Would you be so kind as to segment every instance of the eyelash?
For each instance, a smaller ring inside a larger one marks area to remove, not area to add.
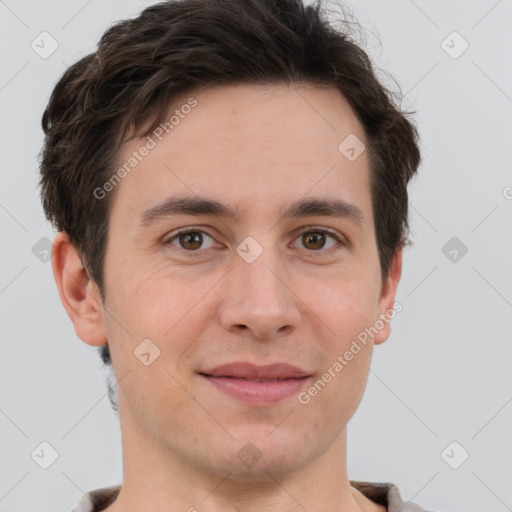
[[[323,249],[313,250],[303,249],[311,253],[329,254],[333,251],[338,250],[342,246],[348,246],[349,244],[345,239],[339,236],[336,232],[326,228],[312,226],[306,228],[298,234],[295,240],[307,233],[321,233],[331,236],[338,244],[325,250]],[[195,233],[201,233],[205,234],[211,238],[215,239],[205,231],[198,228],[190,227],[178,230],[171,236],[165,239],[163,243],[166,245],[171,245],[171,242],[178,238],[181,235]],[[203,251],[209,250],[207,249],[188,250],[180,247],[174,246],[177,249],[187,254],[187,256],[194,257],[201,256]]]

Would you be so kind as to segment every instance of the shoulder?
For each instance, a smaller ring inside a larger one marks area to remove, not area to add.
[[[121,486],[112,486],[110,487],[105,487],[90,491],[83,495],[75,507],[71,512],[99,512],[111,504],[116,498],[119,493]]]
[[[402,498],[398,489],[397,486],[392,483],[382,483],[355,481],[350,481],[350,485],[356,489],[369,499],[379,505],[386,507],[388,512],[428,512],[427,510],[412,502],[405,502]]]

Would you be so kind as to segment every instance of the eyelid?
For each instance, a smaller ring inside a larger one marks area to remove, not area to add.
[[[336,238],[339,242],[348,244],[349,243],[345,236],[336,230],[328,227],[318,225],[318,226],[313,225],[311,226],[307,226],[300,229],[297,236],[309,232],[320,232],[332,235],[335,239]]]
[[[196,226],[188,226],[183,228],[179,228],[164,236],[162,242],[165,245],[167,245],[181,235],[184,234],[199,232],[208,236],[218,244],[214,237],[207,232],[204,227]],[[175,246],[177,249],[187,253],[200,253],[207,249],[201,249],[193,251],[184,249],[180,247]]]

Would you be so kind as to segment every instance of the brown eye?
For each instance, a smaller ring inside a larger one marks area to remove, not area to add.
[[[178,240],[182,248],[186,249],[195,250],[201,246],[202,242],[202,237],[201,233],[197,232],[191,232],[187,233],[183,233],[178,236]]]
[[[310,230],[302,233],[299,238],[303,247],[311,251],[315,251],[326,252],[337,245],[344,245],[340,238],[335,234],[323,229],[314,230]],[[328,246],[330,238],[333,241]],[[325,251],[321,250],[325,248]]]
[[[205,239],[210,239],[213,243],[214,241],[212,237],[200,230],[183,230],[168,239],[165,243],[171,245],[172,245],[189,252],[199,252],[199,249],[206,249],[212,246],[212,242],[209,247],[201,247],[205,244]]]
[[[314,250],[323,248],[325,244],[325,234],[318,232],[310,232],[302,235],[302,241],[305,247],[309,249],[314,249]]]

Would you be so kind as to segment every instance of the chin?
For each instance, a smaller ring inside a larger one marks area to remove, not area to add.
[[[216,464],[216,469],[223,467],[224,474],[231,473],[230,478],[243,482],[275,482],[275,478],[279,479],[293,473],[310,462],[313,457],[306,436],[299,438],[296,431],[288,436],[286,430],[278,431],[275,426],[259,425],[244,429],[243,433],[230,431],[235,438],[230,440],[222,450],[222,455],[218,453],[218,458],[212,462]]]

